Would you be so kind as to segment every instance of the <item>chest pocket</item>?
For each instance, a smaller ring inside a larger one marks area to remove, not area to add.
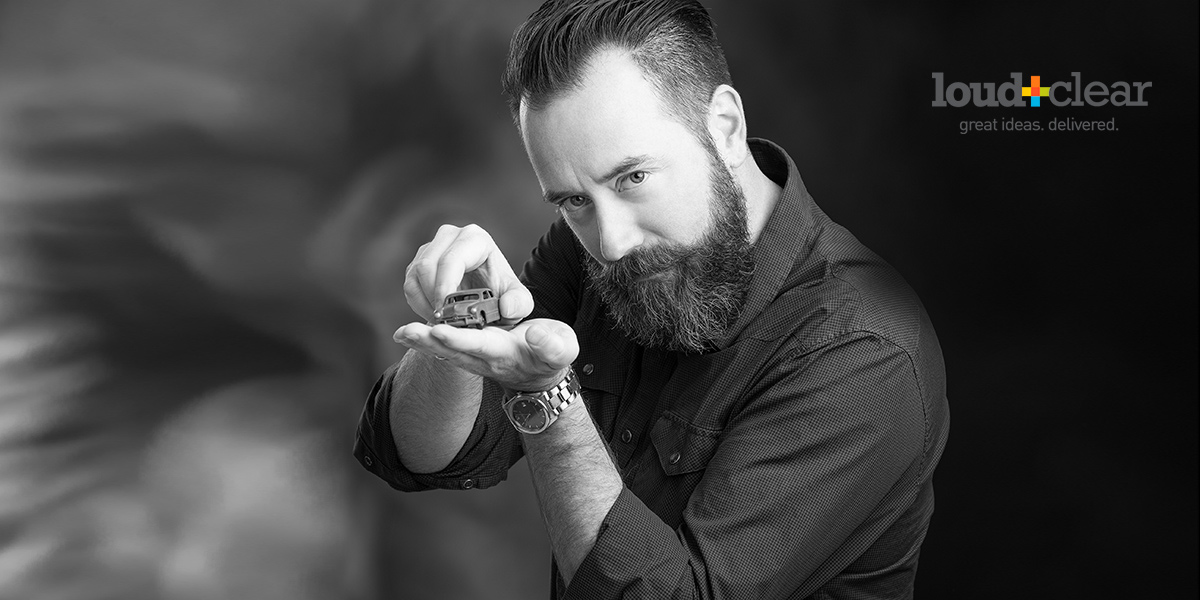
[[[703,471],[712,457],[718,445],[720,432],[697,427],[670,413],[664,413],[656,422],[651,432],[651,439],[660,465],[667,477]]]

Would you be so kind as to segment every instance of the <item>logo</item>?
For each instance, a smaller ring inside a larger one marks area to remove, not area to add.
[[[1031,76],[1031,85],[1028,87],[1022,87],[1022,97],[1030,97],[1030,105],[1033,107],[1040,107],[1040,98],[1049,96],[1049,89],[1040,86],[1040,76]]]
[[[1152,87],[1152,82],[1132,82],[1118,81],[1108,84],[1098,81],[1092,81],[1084,85],[1080,72],[1071,72],[1072,79],[1067,81],[1057,81],[1047,86],[1041,85],[1041,76],[1031,76],[1029,85],[1025,87],[1023,74],[1019,72],[1010,73],[1011,80],[999,84],[991,82],[952,82],[947,85],[944,81],[944,73],[936,72],[931,74],[935,84],[933,107],[961,107],[971,104],[978,107],[1040,107],[1042,98],[1046,98],[1056,107],[1085,105],[1096,107],[1109,105],[1118,107],[1150,105],[1145,98],[1146,90]]]

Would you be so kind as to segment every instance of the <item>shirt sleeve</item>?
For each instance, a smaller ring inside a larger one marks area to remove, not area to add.
[[[473,427],[459,452],[443,470],[427,474],[412,473],[403,466],[392,434],[390,412],[395,377],[399,363],[386,370],[371,390],[360,418],[353,453],[362,466],[382,479],[395,489],[402,491],[420,491],[432,489],[461,489],[486,488],[505,480],[508,469],[524,454],[518,435],[502,410],[503,388],[494,381],[485,379],[481,406]],[[542,238],[524,267],[520,277],[534,297],[535,309],[529,318],[553,318],[571,323],[577,307],[581,269],[579,247],[565,222],[559,219]]]
[[[796,350],[768,372],[729,421],[700,480],[688,500],[679,526],[672,529],[628,489],[623,491],[601,525],[597,541],[569,583],[566,599],[648,598],[765,599],[807,597],[851,564],[915,501],[923,474],[925,422],[921,391],[910,356],[895,345],[873,334],[848,334],[814,351]]]
[[[466,489],[490,487],[506,479],[508,469],[523,455],[516,433],[501,410],[502,389],[492,381],[485,379],[482,403],[473,427],[459,452],[443,470],[427,474],[414,473],[403,467],[393,436],[390,421],[390,402],[398,363],[388,368],[376,383],[369,396],[360,419],[353,453],[362,466],[382,479],[393,488],[402,491],[422,491],[432,489]]]

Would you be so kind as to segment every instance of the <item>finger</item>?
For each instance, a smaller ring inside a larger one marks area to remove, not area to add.
[[[410,339],[416,335],[412,328],[419,324],[411,323],[400,327],[394,332],[392,338],[394,342],[409,345]]]
[[[516,274],[505,257],[498,249],[486,258],[487,271],[491,274],[490,286],[496,292],[499,302],[501,317],[508,320],[510,324],[525,318],[531,313],[534,307],[534,303],[532,295]]]
[[[512,342],[509,334],[495,328],[478,330],[452,327],[447,325],[437,325],[431,329],[430,335],[441,344],[449,349],[459,353],[464,353],[489,362],[498,362],[506,359],[516,353],[516,345]]]
[[[393,338],[398,342],[421,354],[449,362],[460,368],[485,376],[490,373],[488,362],[464,352],[459,351],[444,344],[432,334],[433,328],[422,324],[410,324],[398,330]],[[448,326],[442,325],[441,327],[453,329]]]
[[[430,307],[429,314],[440,305],[444,296],[454,290],[451,289],[439,294],[437,287],[439,283],[441,264],[444,257],[457,241],[461,229],[449,224],[439,227],[434,239],[420,248],[417,255],[410,267],[411,274],[417,283],[415,291],[425,298],[424,303]],[[456,279],[461,281],[461,272]]]
[[[419,340],[421,336],[425,335],[424,330],[428,330],[430,326],[419,323],[409,323],[397,329],[393,334],[393,341],[403,344],[410,347]]]
[[[439,299],[459,289],[465,274],[475,270],[488,263],[490,256],[497,255],[503,258],[490,235],[478,225],[471,224],[458,230],[455,240],[442,254],[438,262],[434,287]],[[489,282],[488,287],[495,289],[495,282]]]
[[[404,288],[405,297],[411,309],[419,316],[427,321],[432,319],[432,314],[437,307],[430,304],[428,299],[423,292],[417,278],[413,272],[411,265],[409,269],[406,273]]]
[[[501,317],[506,320],[504,324],[511,324],[519,321],[529,316],[534,308],[534,302],[531,292],[515,276],[497,291]]]
[[[578,355],[579,349],[578,340],[572,329],[564,323],[548,319],[538,319],[524,331],[525,341],[534,357],[553,369],[560,369],[572,363]]]
[[[463,249],[456,247],[447,250],[438,261],[435,276],[434,284],[429,288],[430,296],[430,301],[436,305],[440,306],[447,295],[451,294],[460,288],[464,275],[468,270],[467,263],[462,259]]]

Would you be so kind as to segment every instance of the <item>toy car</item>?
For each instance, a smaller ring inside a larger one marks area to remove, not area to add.
[[[435,311],[433,315],[435,324],[445,324],[460,328],[473,327],[481,329],[486,325],[497,323],[501,320],[498,300],[490,288],[475,288],[454,292],[446,296],[441,307]]]

